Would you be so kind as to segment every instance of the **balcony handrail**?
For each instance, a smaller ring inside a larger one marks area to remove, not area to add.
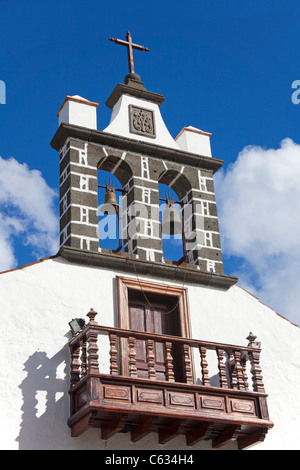
[[[135,330],[131,330],[114,327],[99,325],[94,325],[92,326],[88,323],[80,333],[71,339],[69,346],[74,346],[85,337],[89,329],[97,330],[100,333],[111,333],[124,338],[128,338],[133,336],[137,339],[144,340],[151,339],[157,342],[163,342],[167,341],[185,344],[191,347],[203,346],[211,350],[218,348],[226,350],[238,350],[244,352],[249,352],[253,351],[253,346],[243,346],[224,343],[214,342],[194,339],[190,338],[154,333],[143,332]],[[261,352],[261,348],[256,347],[256,352]]]
[[[249,390],[246,366],[248,360],[251,364],[253,391],[265,393],[260,364],[260,343],[255,342],[256,338],[251,332],[247,338],[249,342],[248,347],[216,342],[211,342],[176,336],[150,333],[99,325],[95,320],[96,313],[92,308],[88,314],[90,321],[79,334],[75,335],[69,344],[71,352],[71,387],[75,386],[86,374],[99,374],[98,349],[97,339],[99,334],[108,334],[110,345],[110,375],[123,375],[138,378],[138,373],[136,361],[136,352],[135,348],[137,340],[145,341],[147,354],[148,376],[149,380],[156,380],[156,375],[154,345],[159,342],[164,344],[165,352],[165,371],[166,381],[171,382],[175,381],[172,351],[173,343],[181,344],[182,348],[184,371],[184,379],[186,384],[194,384],[194,379],[192,369],[191,348],[199,348],[201,370],[203,386],[211,387],[206,354],[207,350],[214,350],[217,356],[219,373],[220,388],[229,388],[241,390]],[[123,356],[117,346],[119,339],[127,339],[127,349]],[[228,356],[226,364],[224,357],[225,352]]]

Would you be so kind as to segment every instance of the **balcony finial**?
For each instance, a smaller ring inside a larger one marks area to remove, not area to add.
[[[256,348],[260,348],[261,347],[261,343],[259,342],[255,342],[255,338],[256,340],[257,336],[255,336],[251,331],[246,339],[249,341],[248,347]]]
[[[92,325],[98,324],[97,323],[97,321],[96,323],[95,318],[98,313],[97,313],[92,307],[87,315],[88,316],[90,320],[89,324]]]

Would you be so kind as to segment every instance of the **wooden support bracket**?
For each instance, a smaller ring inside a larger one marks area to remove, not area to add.
[[[201,422],[197,428],[191,429],[187,429],[185,435],[186,433],[186,441],[187,445],[191,446],[202,440],[206,438],[210,435],[212,428],[212,423],[206,422]]]
[[[152,418],[148,418],[140,424],[136,426],[136,428],[131,431],[131,440],[134,442],[136,442],[144,437],[151,432],[151,428]]]
[[[126,415],[118,415],[112,422],[105,424],[104,423],[101,427],[101,439],[106,440],[113,436],[115,434],[122,430],[125,424],[125,421]]]
[[[91,412],[90,412],[86,414],[79,420],[77,422],[71,426],[71,437],[77,437],[82,433],[87,430],[90,426],[89,425],[90,418],[91,416]]]
[[[215,448],[219,448],[224,445],[225,445],[232,440],[236,438],[241,426],[231,425],[220,432],[219,436],[212,439],[212,447]]]
[[[239,437],[237,441],[239,450],[241,450],[254,444],[258,442],[262,442],[265,438],[266,435],[269,429],[263,428],[251,434]]]
[[[180,427],[183,423],[183,421],[181,420],[176,420],[168,426],[162,427],[164,428],[159,429],[159,442],[160,444],[164,444],[170,440],[176,437],[179,433]]]

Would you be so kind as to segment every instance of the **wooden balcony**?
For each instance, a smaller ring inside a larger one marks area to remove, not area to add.
[[[132,441],[136,442],[151,432],[158,432],[159,443],[163,444],[180,434],[185,435],[187,445],[191,446],[200,441],[212,439],[212,448],[218,448],[233,440],[237,441],[239,450],[263,440],[268,430],[274,425],[269,419],[267,404],[259,360],[261,350],[252,333],[248,337],[249,343],[247,347],[201,341],[179,337],[153,334],[101,326],[95,320],[96,313],[92,309],[88,315],[90,321],[86,327],[70,341],[71,361],[70,387],[71,411],[68,423],[73,437],[78,436],[90,427],[101,428],[101,438],[106,440],[118,432],[130,432]],[[109,373],[100,373],[98,360],[106,353],[99,348],[98,335],[105,335],[108,339]],[[147,362],[147,377],[139,371],[137,364],[136,343],[144,343]],[[163,380],[157,373],[155,361],[155,349],[157,344],[163,345],[165,364]],[[176,365],[172,355],[176,348],[181,350],[183,376],[179,382],[176,376]],[[208,359],[214,351],[218,371],[218,384],[210,377]],[[202,379],[195,379],[193,350],[198,354]],[[252,387],[250,387],[247,375],[252,375]]]

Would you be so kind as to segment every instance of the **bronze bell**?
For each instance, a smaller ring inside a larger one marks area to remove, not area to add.
[[[106,186],[106,193],[104,199],[104,204],[101,205],[100,210],[103,214],[109,213],[107,214],[111,215],[115,212],[116,212],[119,207],[118,203],[117,202],[117,198],[115,192],[114,187],[110,186]]]
[[[170,235],[181,234],[182,232],[182,223],[177,210],[174,206],[174,201],[170,200],[167,201],[167,206],[163,213],[162,224],[162,233],[165,234]]]

